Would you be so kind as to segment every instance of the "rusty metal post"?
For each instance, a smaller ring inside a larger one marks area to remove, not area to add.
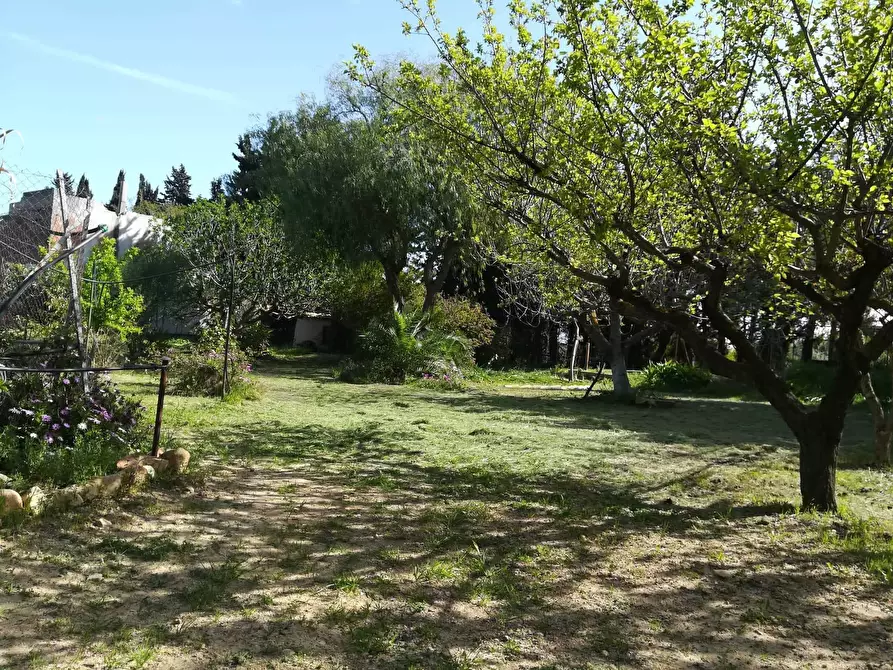
[[[171,361],[169,357],[163,357],[161,363],[159,386],[153,440],[152,453],[152,457],[156,459],[159,455],[163,412],[166,391],[168,367]]]

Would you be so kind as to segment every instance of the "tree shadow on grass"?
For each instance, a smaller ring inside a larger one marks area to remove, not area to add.
[[[113,531],[83,533],[89,511],[26,529],[10,568],[0,577],[17,598],[7,611],[0,658],[12,667],[24,666],[35,651],[48,661],[72,660],[83,645],[124,662],[147,644],[158,647],[159,667],[219,666],[237,663],[251,668],[303,658],[333,668],[458,668],[472,665],[581,668],[594,659],[624,667],[746,667],[761,662],[776,666],[832,661],[842,665],[886,661],[893,623],[880,585],[837,577],[825,567],[830,557],[848,570],[857,560],[810,544],[808,523],[771,504],[740,507],[721,499],[700,508],[652,498],[649,483],[618,482],[608,473],[519,472],[499,464],[430,462],[405,447],[405,434],[372,424],[347,430],[311,425],[298,428],[265,422],[201,434],[211,444],[228,444],[231,457],[249,457],[251,466],[217,465],[207,488],[181,499],[175,491],[153,490],[127,504]],[[84,581],[92,569],[101,572],[102,580]]]

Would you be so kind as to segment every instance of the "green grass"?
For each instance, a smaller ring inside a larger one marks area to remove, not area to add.
[[[159,485],[122,504],[128,515],[100,538],[85,534],[91,509],[17,530],[5,559],[17,569],[0,573],[0,592],[21,612],[3,612],[49,663],[78,667],[78,654],[110,667],[172,667],[198,653],[206,666],[339,668],[606,667],[678,667],[718,658],[717,667],[744,667],[755,657],[768,667],[820,666],[834,650],[849,649],[864,663],[887,663],[886,634],[857,613],[881,608],[890,584],[893,477],[863,466],[871,458],[871,419],[858,409],[852,413],[842,445],[839,490],[845,518],[797,514],[797,446],[776,414],[765,403],[721,397],[678,397],[670,407],[631,407],[567,392],[504,388],[535,378],[512,372],[472,381],[463,392],[411,386],[346,385],[331,380],[332,359],[294,354],[257,365],[263,399],[232,404],[210,399],[170,397],[165,412],[165,434],[192,451],[201,475],[190,475],[191,495],[177,481]],[[151,411],[156,386],[146,375],[121,375],[124,389],[143,395]],[[782,639],[797,630],[797,655],[791,647],[760,641]],[[23,651],[7,664],[28,667]],[[760,638],[732,633],[753,629],[765,634]],[[86,583],[83,576],[99,572],[105,579]]]

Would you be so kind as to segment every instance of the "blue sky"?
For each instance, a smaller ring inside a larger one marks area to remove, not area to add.
[[[125,168],[131,200],[141,171],[155,185],[160,185],[172,165],[183,163],[193,178],[193,195],[208,193],[210,179],[233,169],[232,153],[237,136],[269,113],[292,107],[299,93],[322,94],[328,72],[352,55],[352,44],[361,43],[376,56],[395,54],[429,55],[432,47],[420,37],[404,38],[400,23],[408,18],[396,0],[151,0],[144,2],[113,0],[31,0],[4,7],[0,38],[0,57],[5,75],[0,90],[0,127],[20,130],[24,143],[13,138],[2,151],[5,162],[19,170],[22,188],[42,186],[35,174],[52,174],[57,167],[72,173],[76,180],[85,172],[98,199],[110,198],[118,170]],[[440,13],[447,27],[474,27],[477,8],[473,0],[440,0]]]

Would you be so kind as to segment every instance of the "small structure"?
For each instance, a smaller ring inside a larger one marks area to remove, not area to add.
[[[302,313],[296,318],[293,341],[294,346],[308,346],[315,349],[323,348],[329,344],[330,332],[333,322],[329,315],[320,313]]]

